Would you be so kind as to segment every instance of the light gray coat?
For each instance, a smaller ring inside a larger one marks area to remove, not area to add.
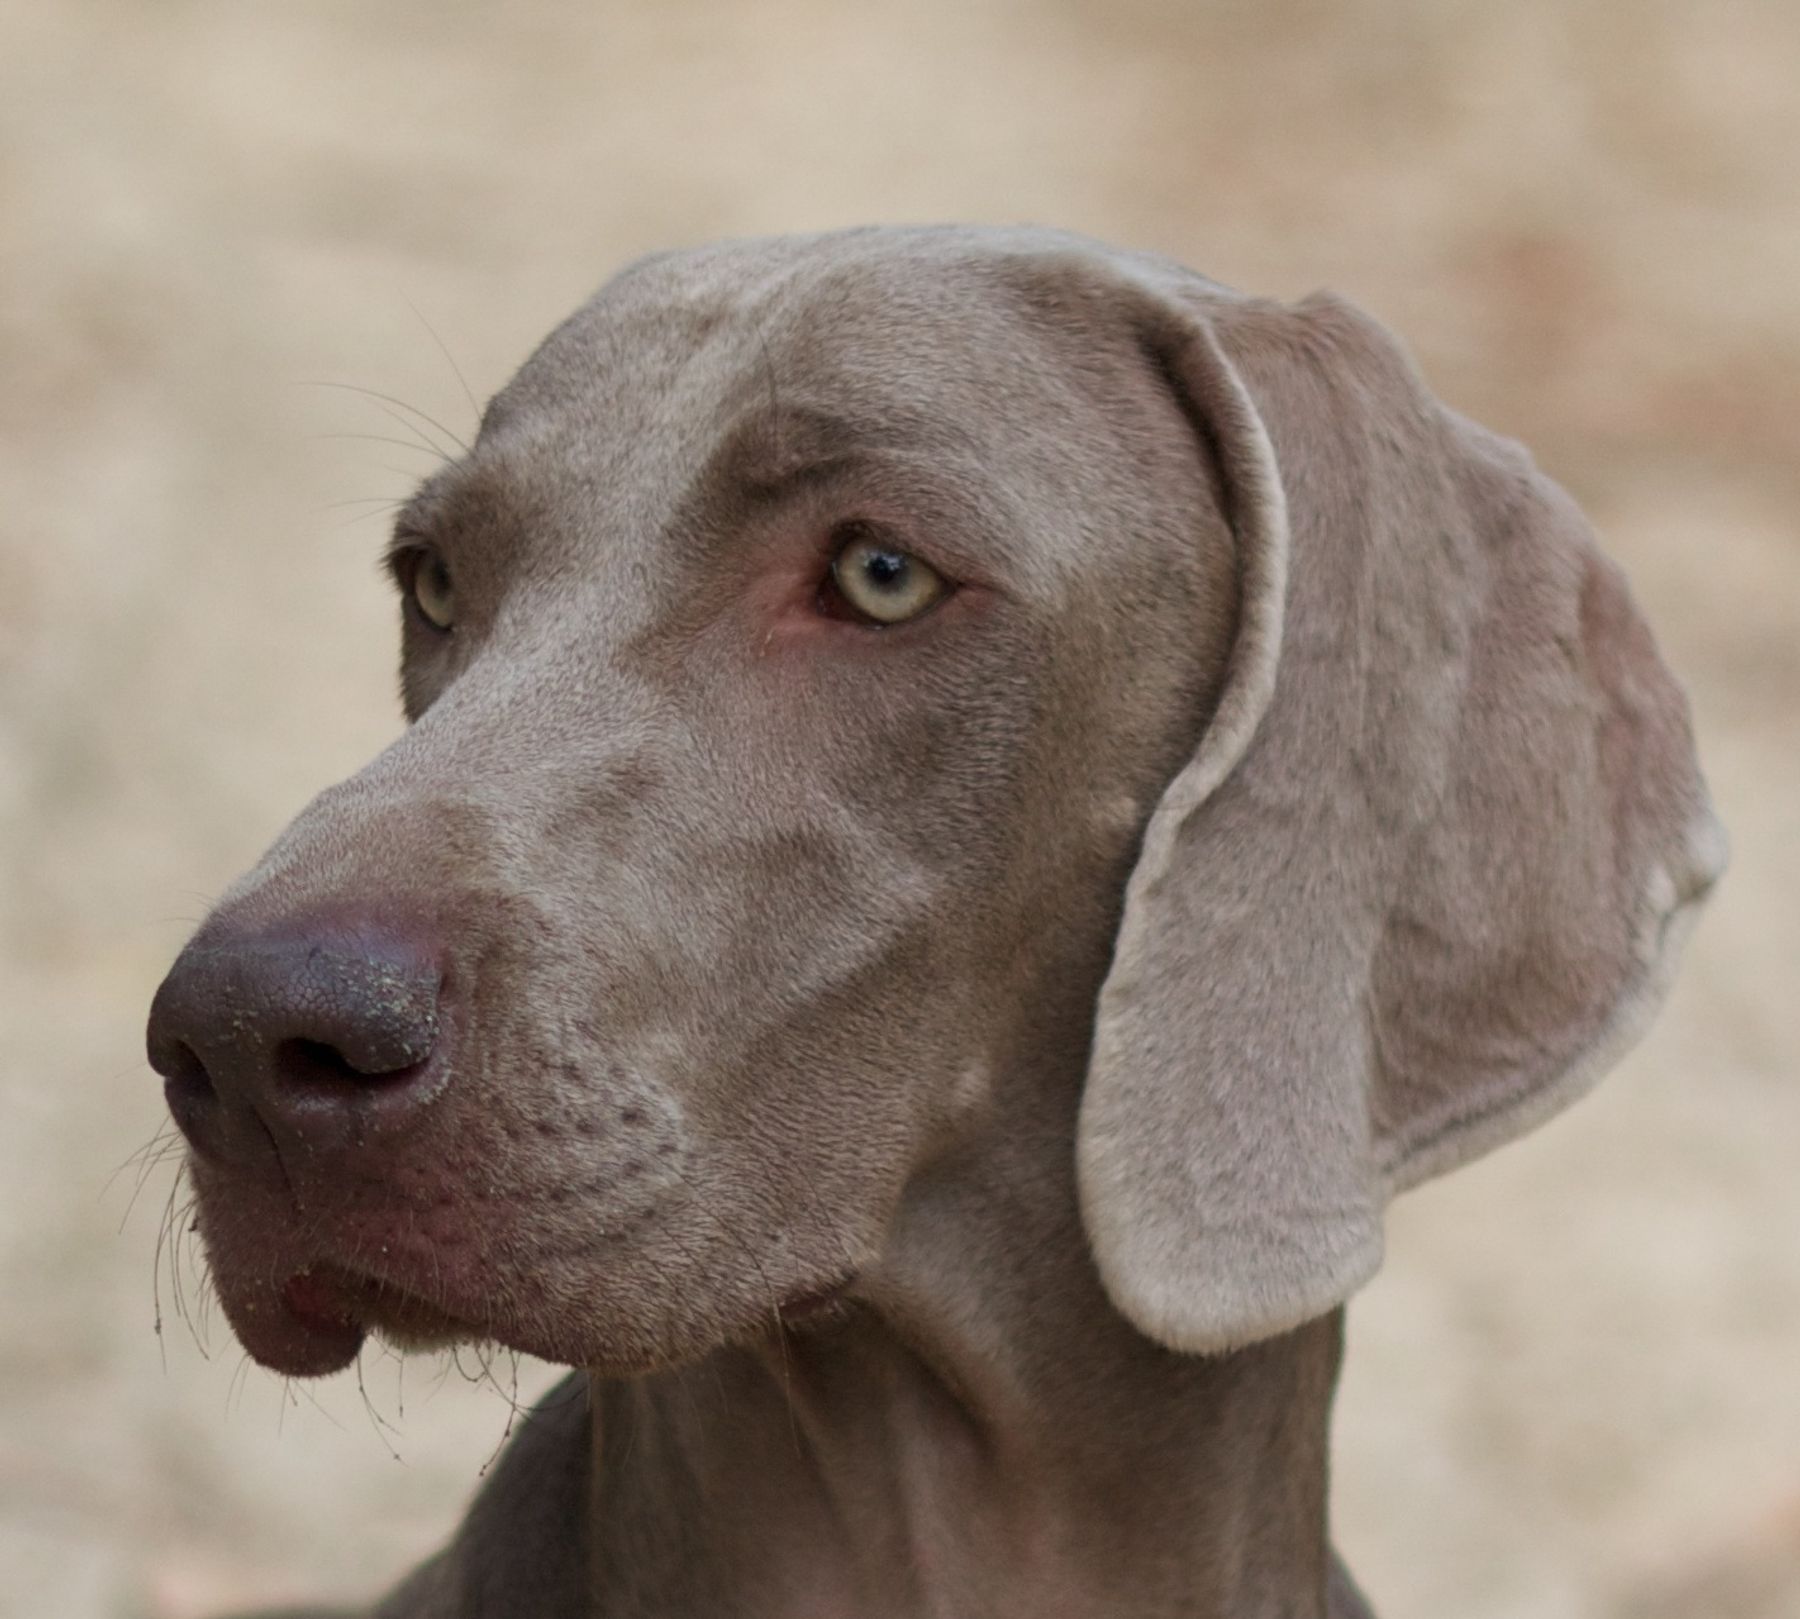
[[[1386,1199],[1518,1134],[1582,1092],[1644,1028],[1722,856],[1679,692],[1586,522],[1522,451],[1440,406],[1381,327],[1333,296],[1286,305],[1238,294],[1170,263],[1050,231],[944,228],[728,243],[633,264],[555,332],[487,409],[474,450],[428,482],[399,519],[396,569],[413,595],[423,555],[455,582],[452,629],[407,610],[404,737],[308,808],[209,920],[161,998],[151,1040],[194,1141],[201,1224],[224,1309],[253,1356],[291,1374],[335,1370],[375,1327],[404,1341],[475,1335],[580,1368],[517,1437],[450,1548],[379,1606],[388,1617],[1343,1619],[1366,1612],[1327,1550],[1326,1431],[1344,1300],[1377,1269]],[[405,1109],[354,1083],[308,1113],[269,1044],[251,981],[278,941],[359,938],[374,928],[434,963],[427,979],[352,964],[317,995],[357,1000],[347,1072],[408,1075]],[[950,584],[928,612],[883,629],[825,609],[834,549],[873,532]]]

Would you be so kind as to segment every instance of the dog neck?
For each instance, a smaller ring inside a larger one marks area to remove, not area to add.
[[[1341,1345],[1341,1314],[1226,1357],[1174,1355],[1142,1337],[1109,1306],[1086,1254],[1071,1184],[1043,1173],[1044,1155],[1013,1122],[923,1176],[908,1195],[883,1262],[844,1317],[646,1380],[597,1385],[594,1566],[602,1615],[720,1612],[788,1619],[1160,1614],[1307,1619],[1329,1613],[1325,1434]]]

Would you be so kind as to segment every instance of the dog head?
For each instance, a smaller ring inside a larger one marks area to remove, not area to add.
[[[1511,1136],[1581,1090],[1643,1025],[1720,857],[1679,694],[1580,516],[1521,454],[1435,404],[1385,333],[1334,299],[1287,307],[1241,297],[1178,268],[1052,233],[942,230],[735,243],[633,265],[552,335],[486,411],[473,450],[422,487],[395,527],[408,731],[363,771],[313,802],[207,920],[157,994],[149,1045],[191,1149],[201,1225],[227,1315],[253,1356],[289,1373],[341,1366],[373,1326],[405,1340],[477,1335],[564,1362],[628,1371],[704,1354],[873,1269],[908,1185],[1053,1053],[1085,1075],[1078,1124],[1044,1137],[1074,1177],[1099,1274],[1120,1311],[1169,1346],[1214,1351],[1284,1330],[1341,1302],[1377,1265],[1385,1197]]]

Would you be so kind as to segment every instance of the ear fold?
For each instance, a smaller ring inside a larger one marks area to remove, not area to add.
[[[1101,1275],[1115,1304],[1147,1334],[1181,1350],[1218,1351],[1284,1331],[1339,1304],[1378,1267],[1388,1196],[1511,1138],[1581,1093],[1639,1036],[1666,988],[1686,922],[1723,865],[1723,844],[1697,771],[1684,703],[1613,568],[1570,501],[1520,451],[1438,406],[1380,327],[1334,299],[1280,309],[1140,265],[1130,275],[1147,340],[1218,460],[1241,561],[1240,637],[1217,712],[1147,825],[1101,1001],[1077,1144],[1083,1214]]]

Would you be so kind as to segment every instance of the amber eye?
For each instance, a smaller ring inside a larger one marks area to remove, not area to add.
[[[425,620],[437,630],[447,631],[453,628],[456,614],[455,588],[447,563],[435,549],[419,548],[410,572],[409,589],[414,603]]]
[[[879,625],[893,625],[915,617],[935,603],[948,589],[945,579],[921,559],[887,542],[873,532],[859,527],[853,528],[831,563],[831,580],[839,596],[855,615]]]

